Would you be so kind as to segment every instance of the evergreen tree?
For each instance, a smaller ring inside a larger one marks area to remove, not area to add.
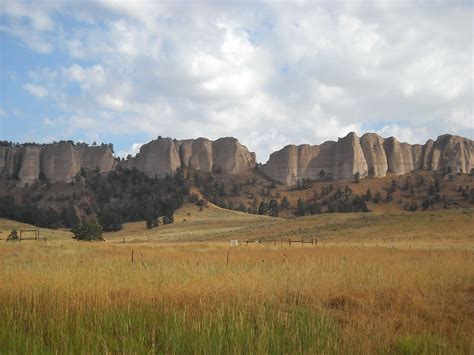
[[[381,196],[380,192],[377,191],[374,196],[373,201],[375,203],[379,203],[381,200]]]
[[[269,203],[268,210],[268,214],[273,217],[278,217],[279,213],[279,205],[277,200],[275,199],[271,199]]]
[[[367,189],[367,191],[365,195],[365,197],[366,201],[370,201],[372,197],[372,194],[370,189]]]
[[[300,216],[304,216],[306,213],[306,206],[304,202],[300,197],[297,202],[296,210],[295,211],[295,215]]]
[[[266,215],[267,211],[267,206],[265,202],[263,201],[261,201],[261,202],[258,209],[258,214],[261,215]]]
[[[285,196],[284,196],[281,201],[280,206],[281,209],[284,210],[288,209],[290,204],[289,203],[288,198]]]

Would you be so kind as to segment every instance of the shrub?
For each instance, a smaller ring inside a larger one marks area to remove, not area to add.
[[[19,240],[18,234],[16,230],[17,229],[13,229],[7,238],[7,241],[15,241]]]
[[[94,219],[87,220],[83,219],[80,223],[75,226],[71,231],[72,231],[74,235],[73,239],[85,241],[103,241],[102,232],[102,228],[100,224]]]

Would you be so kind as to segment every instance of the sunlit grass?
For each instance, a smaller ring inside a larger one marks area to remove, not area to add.
[[[42,230],[48,241],[0,242],[0,353],[201,353],[205,354],[238,353],[469,353],[473,352],[474,306],[474,279],[473,222],[471,211],[457,211],[392,215],[370,214],[328,215],[298,219],[290,221],[242,214],[211,208],[201,212],[189,205],[178,211],[176,224],[146,231],[143,222],[127,225],[123,231],[106,235],[107,242],[90,243],[73,241],[69,232]],[[244,244],[230,248],[227,240],[274,236],[280,234],[299,238],[319,234],[319,245],[272,245]],[[194,234],[190,240],[217,240],[206,242],[162,242],[173,240],[185,240],[186,232]],[[3,236],[16,222],[1,220],[0,227]],[[219,228],[234,228],[221,235],[215,231]]]

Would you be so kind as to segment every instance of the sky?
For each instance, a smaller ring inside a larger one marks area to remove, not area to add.
[[[7,0],[0,3],[0,140],[44,143],[62,140],[113,143],[117,155],[135,154],[142,144],[160,135],[180,139],[203,137],[213,139],[232,135],[257,154],[257,161],[266,162],[270,153],[289,144],[317,144],[343,136],[352,131],[358,133],[375,132],[385,137],[394,136],[403,142],[422,143],[446,132],[474,139],[473,5],[471,1],[294,1],[290,2],[226,1],[26,1]]]

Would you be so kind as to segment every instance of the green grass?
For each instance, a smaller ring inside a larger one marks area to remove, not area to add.
[[[338,347],[339,335],[336,324],[328,317],[301,307],[296,307],[286,313],[274,308],[263,306],[255,310],[245,309],[236,305],[218,308],[210,315],[201,316],[193,314],[193,310],[183,311],[166,310],[164,305],[153,308],[134,305],[72,312],[68,314],[60,314],[51,302],[50,308],[38,308],[33,304],[19,304],[0,311],[0,335],[3,345],[2,351],[6,353],[23,353],[36,354],[59,353],[119,353],[214,354],[258,354],[265,353],[276,354],[296,352],[303,353],[335,353]]]

